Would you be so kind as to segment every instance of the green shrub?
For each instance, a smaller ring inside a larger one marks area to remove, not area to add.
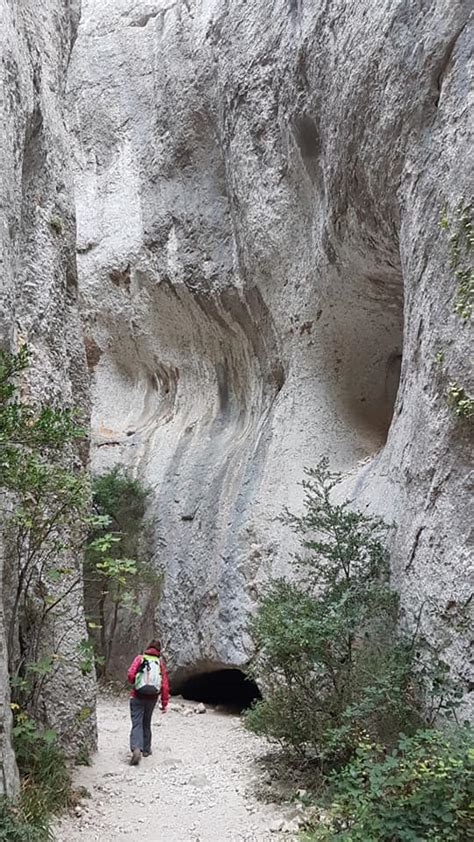
[[[411,669],[412,647],[397,640],[398,599],[389,586],[388,558],[383,543],[385,528],[381,521],[351,510],[347,502],[335,505],[329,496],[338,478],[330,474],[324,460],[305,480],[305,510],[301,517],[286,517],[301,537],[306,556],[294,559],[296,582],[277,580],[269,585],[260,603],[251,631],[256,651],[251,671],[261,686],[263,698],[245,716],[249,728],[299,752],[318,759],[320,763],[346,762],[364,733],[394,743],[402,726],[411,723],[414,731],[420,724],[416,688]]]
[[[72,595],[79,595],[82,588],[81,556],[85,523],[89,515],[90,490],[87,472],[77,461],[76,452],[85,433],[74,410],[24,401],[21,395],[19,378],[28,368],[30,356],[24,345],[16,355],[0,351],[0,488],[2,492],[1,531],[8,553],[11,567],[17,574],[11,588],[7,645],[13,699],[34,712],[39,709],[42,692],[57,670],[60,647],[53,646],[53,640],[62,640],[77,626],[77,617],[67,609]],[[53,633],[57,623],[61,625],[61,635]]]
[[[70,772],[67,765],[64,753],[58,743],[55,732],[51,730],[39,730],[33,720],[24,713],[18,713],[15,718],[15,725],[13,731],[14,747],[21,780],[21,789],[19,801],[15,805],[5,799],[0,799],[0,842],[47,842],[54,838],[50,826],[51,817],[65,809],[71,802],[72,793]]]
[[[474,398],[466,392],[466,390],[457,383],[453,382],[449,384],[447,392],[448,403],[457,417],[464,418],[470,418],[474,416]]]
[[[436,730],[421,730],[411,737],[401,736],[397,748],[387,754],[380,745],[365,743],[361,744],[353,761],[333,777],[334,791],[332,804],[327,812],[323,813],[319,824],[305,838],[309,840],[346,840],[350,842],[420,842],[425,839],[434,842],[459,842],[473,838],[474,816],[472,800],[474,760],[474,746],[471,729],[464,727],[445,734]]]
[[[13,732],[15,754],[20,774],[22,791],[21,798],[21,812],[24,820],[34,826],[44,826],[50,816],[58,813],[68,806],[71,794],[71,776],[64,753],[57,740],[56,732],[49,730],[39,730],[33,720],[25,714],[17,716]]]
[[[53,838],[47,823],[32,825],[24,816],[22,810],[21,805],[13,805],[4,798],[0,798],[0,842],[48,842]]]
[[[117,467],[93,478],[93,503],[95,515],[91,520],[91,528],[86,549],[84,570],[85,574],[85,602],[89,631],[95,655],[95,663],[99,673],[106,676],[114,643],[119,627],[119,611],[125,609],[133,613],[139,613],[139,594],[145,588],[158,589],[162,578],[153,567],[146,547],[150,524],[145,517],[149,491],[121,467]]]

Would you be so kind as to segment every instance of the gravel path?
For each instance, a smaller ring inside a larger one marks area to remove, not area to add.
[[[195,703],[172,700],[166,715],[155,710],[153,726],[153,756],[143,759],[138,767],[129,767],[127,747],[129,728],[128,698],[103,698],[98,706],[99,750],[91,767],[79,767],[75,776],[75,785],[86,787],[92,797],[83,800],[73,815],[63,819],[55,829],[57,842],[71,842],[75,840],[109,842],[125,839],[142,842],[267,842],[277,839],[296,839],[295,829],[283,807],[261,803],[251,793],[261,774],[254,763],[267,749],[265,742],[245,731],[238,717],[208,709],[205,714],[195,713]]]

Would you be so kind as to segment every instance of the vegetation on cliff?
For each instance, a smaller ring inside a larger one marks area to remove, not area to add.
[[[107,663],[116,630],[119,607],[135,609],[133,594],[128,587],[133,577],[136,589],[152,572],[141,554],[139,562],[128,557],[129,551],[138,549],[146,502],[146,491],[118,469],[94,480],[78,455],[78,445],[87,435],[76,410],[56,405],[28,401],[21,377],[29,365],[29,352],[25,346],[16,354],[0,352],[0,483],[4,521],[1,531],[7,557],[8,598],[5,606],[9,623],[7,640],[12,707],[14,718],[14,746],[22,784],[20,801],[15,807],[2,801],[0,819],[0,839],[39,840],[49,837],[48,817],[67,805],[72,797],[70,773],[60,738],[50,723],[46,699],[60,687],[79,688],[80,677],[93,672],[96,664]],[[104,605],[108,599],[113,611],[107,627],[104,607],[104,627],[90,620],[88,631],[84,622],[84,571],[89,600]],[[86,761],[93,743],[86,739],[77,747],[76,761]],[[85,704],[79,711],[76,731],[81,732],[80,724],[94,716],[93,708]],[[76,628],[84,626],[84,638],[78,637]],[[95,655],[93,642],[100,641]],[[88,638],[97,630],[99,638]],[[84,553],[87,560],[83,570]]]
[[[161,577],[152,564],[147,547],[147,532],[150,526],[146,519],[146,508],[149,491],[141,485],[138,479],[130,477],[122,467],[116,467],[92,478],[93,517],[85,554],[84,575],[85,605],[89,631],[94,647],[96,664],[100,675],[107,676],[111,657],[119,630],[120,613],[126,611],[139,615],[141,610],[140,596],[143,590],[150,588],[159,590]]]
[[[380,520],[352,510],[348,501],[335,503],[332,492],[338,480],[324,461],[314,470],[306,472],[304,513],[298,517],[286,513],[285,519],[301,537],[302,553],[293,559],[294,580],[276,579],[267,586],[251,628],[256,652],[250,673],[258,678],[264,697],[245,715],[248,728],[277,742],[314,768],[315,779],[334,792],[334,801],[315,838],[408,840],[418,838],[424,825],[443,828],[448,816],[455,827],[467,827],[467,798],[470,732],[462,730],[445,737],[435,727],[442,717],[454,722],[462,691],[449,680],[449,668],[421,637],[417,623],[413,634],[403,634],[397,594],[390,585],[388,555],[384,545],[387,528]],[[438,818],[431,798],[437,793],[447,802]],[[393,795],[389,805],[382,806],[377,799],[389,790]],[[407,831],[393,836],[397,821]],[[461,835],[438,838],[466,838]]]

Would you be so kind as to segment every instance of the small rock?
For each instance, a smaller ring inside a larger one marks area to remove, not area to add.
[[[194,709],[194,713],[199,714],[203,714],[207,712],[207,710],[204,704],[205,703],[200,702]]]
[[[192,786],[196,788],[204,788],[209,786],[209,782],[207,778],[203,775],[196,775],[189,778],[188,783]]]
[[[75,808],[74,812],[77,818],[78,816],[78,818],[82,817],[83,813],[83,811],[82,809],[78,804]]]
[[[283,819],[277,819],[271,823],[270,828],[269,826],[270,833],[278,833],[282,830],[284,823]]]
[[[295,820],[290,821],[283,822],[282,830],[284,833],[291,834],[296,834],[299,830],[299,822]]]

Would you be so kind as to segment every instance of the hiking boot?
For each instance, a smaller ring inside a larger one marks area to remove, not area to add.
[[[139,748],[136,747],[132,749],[132,755],[130,761],[130,765],[135,766],[133,765],[138,765],[140,762],[141,756],[141,752]]]
[[[143,751],[143,757],[147,757],[152,755],[152,751],[151,749],[148,751]]]

